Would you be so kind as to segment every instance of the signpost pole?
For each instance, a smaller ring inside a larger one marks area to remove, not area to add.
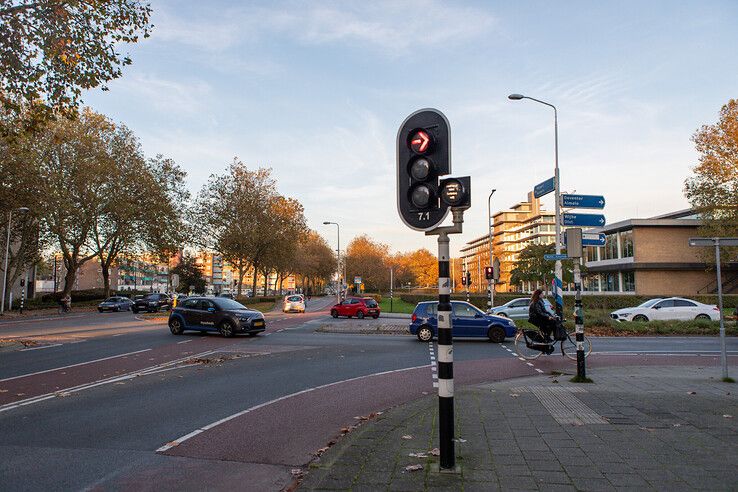
[[[390,312],[393,312],[393,269],[391,266],[390,271]]]
[[[581,298],[581,280],[580,263],[579,258],[575,258],[573,268],[574,280],[576,293],[575,296],[575,325],[576,335],[577,357],[577,379],[582,381],[586,380],[586,372],[584,348],[584,325],[583,310]]]
[[[438,237],[439,298],[438,311],[438,360],[439,402],[439,425],[440,469],[453,469],[455,465],[455,450],[453,441],[454,433],[454,406],[453,363],[452,328],[450,293],[449,251],[449,236],[443,231]]]
[[[720,242],[719,238],[714,239],[715,244],[716,266],[717,276],[718,302],[720,326],[719,330],[721,347],[721,356],[722,376],[723,380],[728,380],[727,357],[726,349],[725,330],[723,313],[722,290],[721,267],[720,246]]]

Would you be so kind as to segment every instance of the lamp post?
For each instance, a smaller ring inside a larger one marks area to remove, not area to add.
[[[493,249],[492,245],[493,239],[493,228],[491,212],[491,199],[493,195],[496,191],[496,189],[492,189],[489,195],[488,200],[488,230],[489,266],[494,267],[493,258]],[[488,280],[489,298],[489,307],[490,311],[493,307],[494,297],[494,279]]]
[[[6,293],[8,263],[9,251],[10,233],[12,222],[12,215],[13,209],[11,209],[8,214],[7,232],[6,239],[6,244],[4,262],[3,278],[2,293],[2,300],[0,300],[0,314],[3,314],[4,312]],[[14,210],[24,213],[30,210],[26,207],[20,207]]]
[[[555,196],[555,254],[561,255],[561,228],[560,205],[560,183],[558,157],[558,134],[557,109],[553,104],[537,99],[519,94],[511,94],[507,97],[511,100],[517,100],[528,99],[550,107],[554,110],[555,149],[555,159],[554,182],[555,186],[554,190]],[[561,260],[556,260],[555,265],[555,278],[554,293],[556,304],[556,312],[559,318],[563,319],[563,300],[562,265]]]
[[[336,291],[337,303],[340,303],[341,299],[341,291],[342,287],[341,276],[341,269],[340,246],[340,225],[336,222],[323,221],[323,225],[337,225],[337,282],[338,286]],[[344,278],[345,276],[345,270],[344,272]]]

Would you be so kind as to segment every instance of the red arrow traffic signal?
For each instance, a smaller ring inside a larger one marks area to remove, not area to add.
[[[422,130],[419,130],[413,134],[410,140],[411,149],[417,154],[421,154],[425,153],[429,150],[431,139],[428,133]]]

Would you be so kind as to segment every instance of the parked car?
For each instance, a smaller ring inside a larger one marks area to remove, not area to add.
[[[355,317],[362,319],[367,316],[371,316],[375,319],[380,316],[381,310],[377,302],[371,298],[348,298],[343,301],[333,306],[330,311],[332,317],[336,318],[340,316],[345,316],[349,318]]]
[[[133,305],[133,301],[125,297],[115,296],[114,297],[110,297],[101,302],[98,306],[98,311],[102,313],[102,312],[107,311],[126,311],[130,310]]]
[[[182,334],[184,330],[213,331],[219,332],[226,337],[231,337],[238,333],[245,333],[252,336],[265,330],[266,325],[263,314],[259,311],[248,308],[235,300],[219,297],[210,298],[202,297],[190,297],[172,309],[169,318],[169,327],[172,334],[177,335]]]
[[[530,298],[516,298],[500,306],[497,306],[488,311],[488,313],[514,319],[528,319],[529,313]],[[547,309],[551,314],[555,314],[555,310],[551,304],[547,299],[543,299]]]
[[[658,298],[649,300],[636,307],[616,310],[610,313],[610,317],[617,321],[627,321],[646,322],[652,320],[688,320],[701,319],[718,321],[720,314],[717,306],[700,303],[696,301],[683,298],[673,297],[664,299]]]
[[[137,313],[141,311],[153,312],[157,312],[162,309],[169,310],[171,307],[171,299],[167,294],[157,293],[153,293],[134,301],[134,305],[132,307],[133,312]]]
[[[235,297],[233,293],[231,292],[220,292],[216,297],[224,298],[235,299]]]
[[[283,312],[298,312],[305,313],[305,297],[301,294],[292,294],[284,297],[283,304]]]
[[[517,330],[514,320],[501,316],[485,313],[469,303],[462,301],[452,301],[452,337],[485,337],[496,343],[502,343],[506,337],[513,337]],[[427,342],[437,336],[437,315],[438,301],[428,301],[418,303],[412,315],[409,330],[411,334],[416,335],[420,341]]]

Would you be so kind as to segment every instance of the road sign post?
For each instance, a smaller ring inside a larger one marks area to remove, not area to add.
[[[579,227],[566,230],[567,253],[569,257],[573,259],[573,270],[575,289],[575,325],[576,337],[577,359],[577,376],[571,381],[578,382],[589,382],[586,375],[585,357],[584,348],[584,320],[581,293],[582,288],[581,283],[580,260],[583,254],[582,245],[582,231]]]
[[[721,265],[720,246],[738,246],[738,237],[717,237],[713,238],[689,238],[689,246],[698,247],[706,247],[715,246],[718,298],[719,320],[720,326],[719,330],[721,349],[721,358],[722,378],[725,382],[729,380],[727,364],[727,357],[723,308],[722,288]]]

